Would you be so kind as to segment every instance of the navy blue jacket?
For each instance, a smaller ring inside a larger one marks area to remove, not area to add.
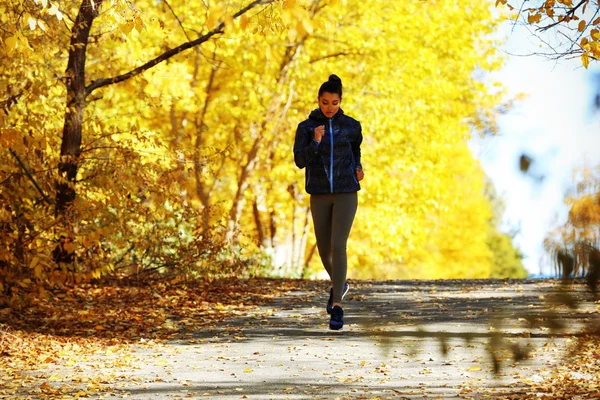
[[[344,114],[341,109],[330,119],[324,116],[319,108],[312,111],[308,119],[299,124],[296,133],[294,147],[294,161],[299,168],[306,168],[305,181],[306,192],[310,194],[337,193],[348,193],[360,190],[360,186],[356,176],[356,168],[362,169],[360,146],[362,142],[362,131],[360,123],[356,120]],[[325,133],[320,143],[314,140],[314,129],[321,125],[325,125]]]

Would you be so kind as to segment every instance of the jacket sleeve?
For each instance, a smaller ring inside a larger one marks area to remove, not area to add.
[[[301,123],[297,129],[295,138],[294,149],[294,161],[298,168],[304,168],[311,164],[311,163],[318,153],[318,147],[319,143],[307,134]]]
[[[362,128],[360,122],[358,124],[358,134],[357,134],[355,139],[351,142],[352,150],[355,162],[355,166],[360,169],[362,170],[361,157],[361,151],[360,147],[363,139],[362,132]]]

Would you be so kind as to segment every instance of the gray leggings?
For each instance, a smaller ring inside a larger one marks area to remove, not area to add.
[[[357,192],[350,193],[324,194],[311,195],[310,203],[318,250],[323,264],[332,281],[333,287],[333,302],[341,303],[341,297],[347,274],[347,241],[353,222],[356,213],[358,200]]]

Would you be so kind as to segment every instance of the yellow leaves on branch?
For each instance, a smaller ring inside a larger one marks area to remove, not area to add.
[[[43,13],[47,13],[49,15],[55,16],[59,21],[63,21],[63,14],[54,3],[49,3],[48,0],[34,0],[34,3],[41,6]],[[35,24],[37,23],[39,27],[45,30],[43,26],[39,25],[42,21],[33,19],[33,21],[28,21],[32,30],[35,29]]]
[[[588,53],[583,53],[581,57],[582,61],[582,65],[587,69],[589,65],[590,61],[590,57],[589,57]]]
[[[529,24],[539,23],[541,20],[541,13],[537,13],[535,14],[529,14],[527,18]]]
[[[212,6],[210,10],[209,11],[206,21],[206,25],[209,31],[214,29],[220,24],[221,20],[224,16],[224,9],[220,6]]]
[[[314,28],[309,11],[301,5],[295,0],[285,0],[283,8],[282,17],[284,24],[288,29],[288,39],[293,42],[299,37],[303,37],[312,34],[314,30]]]
[[[520,10],[518,17],[527,11],[527,23],[533,25],[537,25],[539,29],[544,30],[551,27],[567,26],[574,21],[578,21],[576,29],[574,27],[570,27],[569,31],[561,32],[571,41],[567,44],[576,44],[580,37],[582,37],[580,44],[582,66],[588,68],[590,61],[600,59],[600,47],[596,45],[600,39],[596,29],[591,29],[595,26],[600,25],[600,16],[591,21],[582,18],[586,15],[586,8],[589,2],[576,2],[576,4],[571,0],[547,0],[543,2],[537,8],[523,8],[527,5],[525,1],[521,1],[514,5],[508,4],[508,0],[497,0],[495,3],[496,7],[500,6],[504,6],[512,10]],[[566,53],[573,54],[580,51],[571,48]],[[543,14],[552,19],[549,23],[547,19],[542,22],[542,18]],[[554,13],[558,14],[556,19]]]
[[[27,39],[22,33],[17,31],[14,35],[9,37],[4,40],[4,49],[6,54],[10,54],[14,51],[26,51],[30,49],[29,41]]]
[[[582,65],[587,69],[589,65],[591,57],[593,57],[597,60],[600,59],[600,31],[597,29],[592,29],[588,37],[581,38],[580,47],[583,51],[583,53],[581,56]]]
[[[142,32],[145,27],[145,25],[142,19],[138,16],[136,16],[136,17],[130,20],[129,20],[124,24],[120,26],[120,31],[126,35],[130,34],[133,29],[137,30],[140,34]]]

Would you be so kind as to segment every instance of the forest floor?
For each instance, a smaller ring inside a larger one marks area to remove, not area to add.
[[[582,283],[564,287],[556,280],[350,281],[351,289],[344,301],[345,325],[342,331],[330,331],[324,307],[329,294],[326,281],[252,279],[204,281],[178,287],[125,285],[91,286],[48,294],[48,298],[21,309],[0,308],[0,398],[48,399],[85,398],[175,399],[192,398],[227,399],[485,399],[585,399],[600,398],[600,339],[584,332],[597,326],[600,305]]]

